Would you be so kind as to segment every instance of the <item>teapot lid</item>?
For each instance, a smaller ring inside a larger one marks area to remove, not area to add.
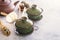
[[[11,0],[0,0],[0,6],[8,6],[10,4]]]
[[[28,25],[28,27],[32,26],[31,23],[28,22],[26,17],[22,17],[22,19],[17,20],[15,25],[19,26],[20,28],[20,26],[23,27],[27,27]]]
[[[41,13],[36,7],[38,6],[34,4],[33,3],[32,7],[27,10],[26,13],[30,15],[36,16],[41,14]]]

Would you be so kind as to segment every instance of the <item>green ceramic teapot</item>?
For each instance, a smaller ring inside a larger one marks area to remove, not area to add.
[[[28,9],[27,9],[26,13],[28,14],[29,19],[34,20],[32,21],[36,21],[42,19],[43,16],[41,14],[43,11],[43,9],[41,8],[42,11],[40,12],[37,8],[36,10],[36,5],[32,5],[32,7]]]
[[[17,20],[15,24],[16,28],[16,30],[19,34],[24,35],[26,35],[32,33],[34,29],[33,26],[34,25],[28,22],[26,17],[22,17],[22,19]]]

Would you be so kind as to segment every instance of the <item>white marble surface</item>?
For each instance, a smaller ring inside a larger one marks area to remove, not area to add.
[[[29,3],[30,4],[37,4],[39,8],[43,8],[44,10],[43,14],[42,12],[43,18],[42,20],[35,23],[39,28],[39,30],[35,31],[30,35],[26,36],[17,36],[15,33],[15,28],[13,24],[9,24],[6,20],[5,17],[0,17],[0,21],[1,19],[7,27],[8,25],[8,27],[11,31],[11,35],[8,37],[4,36],[0,31],[0,40],[60,40],[60,0],[23,0]],[[16,0],[12,0],[14,1]],[[20,1],[21,1],[22,0],[20,0]]]

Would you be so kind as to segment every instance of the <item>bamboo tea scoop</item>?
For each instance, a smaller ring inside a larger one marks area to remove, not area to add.
[[[11,33],[9,29],[5,26],[4,26],[2,22],[0,20],[0,28],[3,34],[7,36],[9,36]]]

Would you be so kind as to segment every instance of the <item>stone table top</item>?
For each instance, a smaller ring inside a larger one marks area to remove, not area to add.
[[[24,0],[25,1],[29,3],[30,5],[33,4],[37,4],[38,6],[38,8],[43,8],[44,10],[43,14],[42,12],[43,18],[43,19],[35,23],[35,25],[36,25],[40,28],[38,30],[33,32],[32,34],[25,36],[19,36],[15,34],[15,28],[14,24],[10,24],[6,21],[5,17],[0,17],[0,21],[1,19],[7,27],[8,25],[8,27],[11,31],[11,35],[7,37],[5,36],[0,32],[0,40],[60,40],[60,0]],[[14,1],[16,0],[11,0]],[[21,0],[19,0],[21,1],[23,1]]]

